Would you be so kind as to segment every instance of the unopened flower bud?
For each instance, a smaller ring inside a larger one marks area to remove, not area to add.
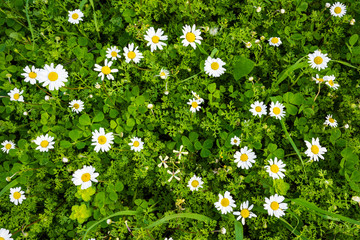
[[[152,104],[148,104],[147,107],[149,109],[153,109],[154,105]]]
[[[261,6],[257,7],[256,12],[260,12],[261,11],[261,7],[259,7]]]
[[[283,15],[285,13],[285,9],[281,9],[280,11]]]
[[[330,3],[326,3],[325,6],[326,8],[330,8],[331,4]]]
[[[45,98],[46,101],[50,100],[50,96],[46,95]]]
[[[64,163],[68,163],[69,162],[68,158],[65,157],[64,156],[62,160]]]

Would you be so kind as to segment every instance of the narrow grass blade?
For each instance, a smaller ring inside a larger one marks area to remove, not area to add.
[[[235,229],[235,239],[238,240],[243,240],[243,227],[241,223],[236,220],[234,221]]]
[[[139,213],[135,211],[120,211],[118,212],[117,212],[106,217],[98,221],[89,227],[86,231],[84,237],[83,235],[83,240],[86,240],[86,237],[89,232],[89,231],[102,222],[107,220],[108,219],[109,219],[116,216],[129,215],[136,215]]]
[[[83,0],[80,2],[79,9],[82,10],[84,6],[87,2],[89,0]]]
[[[31,34],[32,38],[33,51],[34,49],[35,41],[34,37],[34,33],[30,19],[28,11],[29,11],[29,3],[28,5],[29,0],[26,0],[26,6],[25,11],[27,19],[27,20]]]
[[[90,2],[92,6],[93,10],[93,14],[95,27],[97,33],[99,38],[100,38],[99,30],[96,16],[94,4],[93,0],[90,0]]]
[[[281,218],[279,218],[284,226],[290,230],[291,232],[292,233],[304,240],[306,240],[308,239],[302,236],[299,235],[301,235],[299,231],[297,230],[295,229],[297,228],[292,227],[292,225],[288,223],[285,219]]]
[[[357,69],[358,68],[346,62],[338,60],[331,60],[331,61],[339,63],[344,65],[350,67]]]
[[[191,79],[195,77],[201,73],[201,72],[198,73],[188,78],[186,78],[186,79],[179,82],[177,83],[182,83]]]
[[[208,56],[210,55],[204,50],[200,44],[196,43],[197,46],[202,53]]]
[[[282,118],[280,121],[286,136],[287,136],[288,139],[290,143],[294,149],[299,158],[300,159],[303,166],[304,172],[306,176],[306,172],[303,160],[302,159],[300,152],[292,139],[287,130],[284,122]]]
[[[17,179],[16,179],[12,181],[3,188],[0,193],[0,197],[6,192],[8,192],[10,188],[11,188],[17,185],[18,183]]]
[[[145,228],[145,229],[149,229],[165,223],[172,219],[183,218],[188,218],[197,220],[201,221],[208,222],[212,221],[212,219],[206,216],[198,214],[192,213],[182,213],[178,214],[175,214],[167,216],[166,216],[163,218],[154,222],[146,227]]]
[[[319,208],[314,204],[307,201],[303,199],[297,198],[299,199],[291,199],[291,201],[292,201],[299,205],[307,208],[316,212],[316,213],[329,216],[333,218],[337,218],[348,223],[360,225],[360,221],[355,220],[341,215],[329,212],[325,210]]]
[[[308,55],[306,55],[301,58],[294,64],[289,67],[280,73],[279,78],[276,83],[275,86],[277,86],[284,80],[288,77],[290,73],[291,73],[297,69],[305,67],[308,65],[306,62],[302,62],[302,60]]]

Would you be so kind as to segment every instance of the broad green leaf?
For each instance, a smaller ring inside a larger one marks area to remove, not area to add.
[[[215,92],[216,88],[216,83],[212,83],[208,85],[208,89],[210,93],[211,93]]]
[[[189,151],[193,152],[194,150],[193,145],[189,139],[190,138],[185,137],[187,136],[183,136],[181,137],[183,145],[189,149]]]
[[[303,39],[303,35],[296,33],[290,36],[292,37],[289,37],[293,40],[299,40]]]
[[[69,132],[69,136],[74,142],[81,137],[81,133],[83,132],[77,130],[73,130]]]
[[[196,141],[199,135],[195,132],[191,132],[189,135],[189,139],[193,142],[195,142],[195,139]]]
[[[287,191],[290,189],[290,185],[287,183],[282,179],[276,179],[275,182],[274,188],[275,186],[276,192],[280,195],[286,195]]]
[[[235,239],[238,240],[243,240],[243,227],[241,223],[236,220],[234,221],[235,229]]]
[[[18,179],[15,179],[13,180],[2,189],[0,193],[0,197],[5,193],[10,193],[9,190],[11,188],[15,187],[18,183]]]
[[[358,34],[355,34],[351,36],[349,40],[349,44],[352,46],[354,46],[356,42],[357,42],[359,37]]]
[[[341,135],[341,131],[337,128],[333,129],[332,129],[331,135],[330,138],[330,142],[333,144],[335,144],[335,142]]]
[[[79,37],[78,40],[78,44],[81,46],[85,46],[89,43],[88,42],[87,38],[83,37]]]
[[[255,62],[243,56],[239,56],[235,58],[235,62],[234,66],[233,75],[235,80],[239,80],[240,78],[245,76],[249,74],[253,69],[255,65]]]
[[[79,119],[79,123],[82,125],[90,125],[92,124],[89,116],[90,115],[84,114],[80,116]]]
[[[89,0],[83,0],[80,2],[79,9],[82,10],[84,6],[87,2]]]
[[[63,140],[60,141],[60,146],[64,148],[68,148],[72,146],[72,145],[69,141]]]
[[[93,120],[93,122],[100,122],[104,119],[104,115],[103,112],[98,112],[95,116]]]
[[[211,151],[205,148],[203,148],[202,150],[201,148],[200,156],[204,158],[209,157],[211,155]]]
[[[206,139],[203,144],[203,148],[209,149],[212,148],[213,144],[213,140],[209,139]]]
[[[210,56],[212,59],[218,51],[218,49],[216,48],[214,48],[211,53]]]

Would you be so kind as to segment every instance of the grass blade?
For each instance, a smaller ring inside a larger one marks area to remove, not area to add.
[[[307,66],[309,64],[306,62],[302,62],[302,60],[308,55],[306,55],[301,58],[294,64],[289,67],[280,73],[279,78],[275,84],[275,86],[277,86],[284,80],[289,76],[289,74],[297,69],[302,68]]]
[[[9,191],[9,189],[13,187],[18,184],[18,183],[17,179],[16,179],[12,181],[3,188],[0,193],[0,198],[5,192]]]
[[[175,214],[167,216],[166,216],[163,218],[154,222],[146,227],[145,228],[145,229],[149,229],[165,223],[172,219],[183,218],[188,218],[197,220],[201,221],[208,222],[212,221],[212,219],[206,216],[200,214],[190,213],[182,213],[178,214]]]
[[[33,51],[34,49],[35,42],[34,35],[34,34],[32,26],[29,15],[28,11],[29,9],[29,3],[28,5],[29,0],[26,0],[26,6],[25,11],[27,19],[27,20],[31,34],[32,38]]]
[[[328,216],[330,217],[339,219],[348,223],[360,225],[360,221],[355,220],[341,215],[329,212],[325,210],[319,208],[314,204],[307,201],[303,199],[297,198],[299,199],[291,199],[291,201],[292,201],[299,205],[307,208],[314,211],[319,214]]]
[[[89,227],[86,231],[84,237],[83,235],[83,240],[86,240],[86,237],[89,231],[96,226],[102,222],[107,220],[108,219],[116,216],[127,215],[136,215],[139,213],[135,211],[130,211],[130,210],[128,211],[120,211],[110,215],[98,221]]]
[[[238,240],[243,240],[243,227],[241,223],[235,220],[234,222],[235,228],[235,239]]]
[[[307,238],[301,236],[300,232],[297,230],[295,229],[297,228],[293,228],[291,224],[288,223],[285,219],[281,218],[279,218],[284,226],[290,230],[291,232],[292,233],[304,240],[307,240]]]
[[[338,60],[331,60],[331,61],[339,63],[344,65],[350,67],[357,69],[358,68],[346,62]]]
[[[99,30],[96,16],[94,4],[93,0],[90,0],[90,2],[92,6],[93,10],[93,14],[94,18],[95,28],[97,32],[99,39],[100,37]]]

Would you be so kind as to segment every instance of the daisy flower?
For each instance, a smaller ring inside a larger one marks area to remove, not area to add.
[[[14,203],[16,205],[21,204],[24,199],[26,199],[25,194],[24,196],[24,191],[21,191],[21,187],[16,187],[18,188],[10,188],[10,193],[9,198],[10,196],[10,201]]]
[[[191,191],[197,191],[200,189],[198,188],[203,188],[203,182],[201,177],[197,177],[195,174],[189,181],[187,186],[189,187]]]
[[[99,131],[97,130],[96,129],[93,133],[92,131],[92,142],[94,142],[90,145],[95,145],[94,151],[98,152],[101,150],[102,152],[106,152],[110,150],[111,146],[110,144],[113,144],[114,137],[112,132],[105,134],[105,132],[104,128],[100,127]]]
[[[0,230],[0,239],[3,240],[13,240],[13,238],[11,238],[12,235],[9,230],[2,228]]]
[[[67,82],[68,72],[64,69],[62,65],[58,64],[55,68],[54,66],[54,62],[49,65],[45,64],[44,69],[40,69],[39,72],[38,77],[39,83],[43,83],[43,87],[49,86],[49,91],[57,90],[61,87],[65,86],[65,82]]]
[[[327,115],[326,120],[324,123],[326,125],[328,125],[332,127],[337,127],[337,125],[338,125],[336,120],[333,118],[332,119],[332,115]]]
[[[2,151],[7,153],[8,154],[10,150],[11,149],[15,149],[15,143],[12,141],[5,140],[5,141],[0,144],[3,145]]]
[[[252,43],[250,42],[246,42],[245,44],[246,48],[251,48],[252,47]]]
[[[183,35],[179,37],[184,39],[182,40],[183,46],[187,47],[190,44],[195,50],[196,48],[196,43],[201,44],[202,37],[200,36],[201,32],[200,30],[196,29],[196,25],[195,24],[191,27],[188,25],[183,26],[183,31],[182,29]]]
[[[279,37],[271,37],[269,40],[269,44],[272,46],[274,46],[279,47],[282,43]]]
[[[210,56],[206,59],[205,63],[204,68],[205,73],[213,77],[218,77],[222,75],[226,70],[227,69],[223,68],[223,65],[227,64],[224,62],[219,58],[211,58]]]
[[[161,69],[159,75],[155,75],[158,76],[160,76],[160,78],[164,79],[164,80],[168,78],[170,75],[169,71],[165,69]]]
[[[25,77],[24,81],[26,82],[30,82],[31,85],[36,84],[36,82],[38,79],[38,75],[39,69],[38,69],[33,66],[31,68],[28,66],[26,66],[23,70],[25,73],[20,74]]]
[[[270,113],[269,111],[270,116],[275,117],[275,118],[280,120],[285,116],[284,105],[283,105],[277,101],[274,105],[274,102],[271,102],[270,109]]]
[[[318,73],[317,75],[316,73],[316,78],[312,77],[313,80],[316,81],[317,84],[319,84],[323,83],[326,77],[325,75],[323,78],[319,77]]]
[[[243,169],[248,169],[252,167],[252,163],[255,163],[256,156],[252,149],[248,149],[248,148],[246,145],[245,147],[240,149],[240,152],[238,151],[235,152],[234,157],[235,158],[234,162],[237,163],[237,167],[240,168],[240,167]]]
[[[95,172],[95,168],[91,166],[88,166],[84,165],[82,169],[80,169],[76,170],[73,174],[72,182],[77,186],[81,185],[81,189],[83,190],[88,188],[92,186],[92,182],[97,182],[99,181],[95,178],[99,176],[99,175],[100,174]]]
[[[54,137],[52,137],[47,134],[46,135],[42,135],[36,138],[36,139],[32,141],[39,146],[35,149],[38,150],[41,152],[48,152],[49,150],[54,148],[54,146],[53,146],[55,142],[53,141],[54,139]]]
[[[23,90],[20,91],[18,88],[14,88],[13,90],[9,90],[11,91],[7,94],[10,96],[10,100],[13,101],[15,101],[24,102],[23,97],[21,94],[23,93]]]
[[[79,24],[80,21],[83,21],[82,17],[85,15],[81,12],[81,10],[79,9],[77,9],[73,11],[68,11],[68,17],[69,17],[68,21],[73,24]]]
[[[230,142],[232,146],[233,145],[239,146],[241,141],[239,137],[235,136],[233,138],[232,137]]]
[[[270,199],[266,198],[265,199],[264,209],[267,210],[269,215],[272,216],[274,215],[275,217],[280,218],[280,217],[285,215],[284,210],[286,210],[288,208],[287,203],[281,203],[283,202],[285,198],[282,196],[278,196],[280,195],[276,194],[272,196],[270,196]]]
[[[199,111],[201,107],[200,105],[201,103],[198,99],[192,98],[194,99],[189,99],[189,102],[187,104],[191,105],[190,111],[194,113],[197,111]]]
[[[144,144],[145,143],[141,141],[141,138],[135,137],[134,136],[131,140],[132,142],[127,145],[130,145],[131,146],[131,150],[134,150],[136,152],[140,152],[143,148]]]
[[[312,142],[311,143],[305,140],[306,145],[308,149],[305,152],[305,153],[309,158],[310,156],[310,160],[319,161],[319,158],[324,159],[324,158],[322,155],[328,150],[324,147],[321,147],[319,142],[319,138],[312,138]]]
[[[333,75],[329,76],[325,76],[324,78],[326,86],[327,85],[331,88],[336,90],[340,85],[336,83],[334,83],[335,77],[336,76]]]
[[[101,80],[104,80],[105,75],[106,76],[108,80],[114,80],[114,78],[112,74],[110,73],[118,72],[118,69],[111,69],[110,67],[112,66],[113,62],[106,59],[105,60],[104,66],[101,66],[97,64],[95,64],[95,66],[94,70],[100,72],[98,75],[98,77],[101,77]]]
[[[74,100],[69,103],[69,107],[72,108],[72,111],[78,113],[80,113],[84,108],[84,102],[80,100]]]
[[[113,46],[109,48],[107,48],[106,54],[107,52],[106,57],[112,60],[118,60],[116,59],[121,58],[121,55],[117,53],[121,52],[120,51],[117,47],[118,46]]]
[[[337,17],[343,17],[346,13],[346,6],[343,4],[339,2],[334,3],[331,7],[330,10],[331,15]]]
[[[131,60],[132,61],[136,63],[139,63],[140,61],[143,57],[142,53],[137,50],[138,47],[134,48],[134,43],[130,43],[132,44],[128,44],[128,47],[124,47],[123,49],[124,51],[123,55],[125,56],[125,60],[128,64]]]
[[[254,116],[258,116],[261,117],[262,115],[266,115],[267,113],[267,107],[263,102],[255,101],[255,103],[251,104],[251,109],[249,110]]]
[[[163,46],[166,46],[166,43],[160,41],[166,40],[169,38],[165,35],[163,35],[164,33],[162,29],[160,29],[160,28],[155,31],[156,30],[152,27],[150,27],[147,31],[145,37],[144,35],[144,39],[148,42],[146,45],[151,47],[151,52],[152,52],[158,48],[161,50],[163,49]]]
[[[283,168],[287,165],[283,163],[282,160],[278,160],[276,156],[273,161],[271,158],[268,162],[269,162],[269,165],[264,167],[266,170],[273,179],[281,179],[285,177],[284,172],[287,171]]]
[[[189,152],[182,151],[183,147],[183,145],[181,145],[179,151],[175,150],[173,150],[173,153],[177,153],[177,155],[179,158],[179,160],[181,160],[181,156],[182,154],[187,155],[188,153]]]
[[[201,98],[196,92],[192,91],[191,91],[193,96],[198,100],[199,100],[200,103],[203,103],[204,101],[205,100]]]
[[[310,54],[308,54],[308,62],[313,69],[317,68],[319,72],[322,68],[323,69],[327,68],[327,64],[331,59],[327,57],[327,54],[323,54],[319,51],[321,50],[316,50],[314,53]]]
[[[234,210],[232,209],[236,207],[235,202],[230,194],[230,192],[226,191],[223,197],[220,193],[219,196],[219,201],[214,203],[215,206],[217,210],[220,210],[222,214],[226,214],[233,211]]]
[[[237,219],[238,221],[241,220],[242,224],[245,225],[245,219],[248,218],[256,217],[258,216],[251,212],[251,211],[254,205],[249,206],[249,201],[244,201],[240,206],[240,212],[238,211],[234,211],[232,214],[240,216]]]

